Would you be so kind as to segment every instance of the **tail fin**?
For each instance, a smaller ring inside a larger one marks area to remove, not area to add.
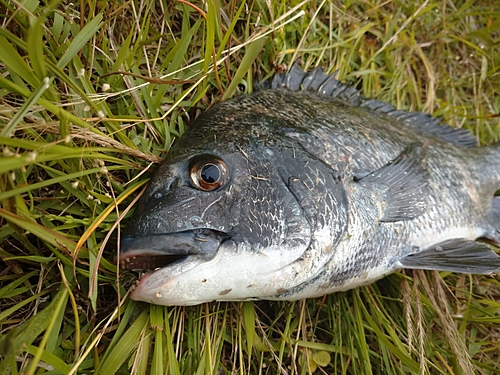
[[[493,184],[496,196],[500,196],[500,141],[488,147],[480,147],[486,150],[486,154],[485,167],[482,171],[483,174],[487,174],[485,177]]]
[[[477,176],[482,180],[480,193],[483,199],[491,199],[491,204],[487,218],[487,221],[489,225],[486,230],[485,238],[496,246],[500,248],[500,142],[488,147],[482,147],[481,149],[485,151],[484,159],[478,167]]]
[[[491,211],[489,217],[490,228],[488,230],[485,236],[487,240],[488,240],[496,246],[500,248],[500,196],[495,196],[493,198]]]

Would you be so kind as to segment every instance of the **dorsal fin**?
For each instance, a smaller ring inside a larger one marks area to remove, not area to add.
[[[334,78],[334,75],[328,75],[319,67],[308,73],[301,70],[296,61],[286,73],[275,75],[272,80],[264,82],[260,87],[265,88],[286,88],[295,91],[303,90],[312,91],[331,97],[340,99],[354,106],[367,108],[373,111],[383,113],[394,117],[405,122],[415,131],[426,136],[431,136],[441,139],[458,146],[465,147],[472,147],[477,145],[476,139],[468,130],[454,128],[446,124],[441,124],[440,120],[426,113],[398,110],[390,104],[374,99],[369,99],[363,96],[361,92],[353,87],[342,83]]]

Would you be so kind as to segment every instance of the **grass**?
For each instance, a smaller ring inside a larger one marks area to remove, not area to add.
[[[500,5],[484,1],[457,2],[429,0],[418,3],[406,0],[354,2],[218,1],[204,3],[139,1],[115,2],[90,0],[75,2],[0,1],[0,140],[2,151],[0,166],[0,374],[130,374],[498,374],[500,370],[500,278],[411,271],[395,274],[369,286],[316,299],[284,303],[270,302],[214,303],[193,307],[162,307],[132,302],[126,293],[137,275],[118,271],[112,261],[121,229],[133,215],[132,203],[175,138],[182,134],[189,123],[213,102],[251,91],[254,78],[264,79],[299,57],[307,70],[319,65],[363,90],[366,96],[379,98],[403,109],[428,111],[455,126],[471,129],[483,145],[500,140]]]

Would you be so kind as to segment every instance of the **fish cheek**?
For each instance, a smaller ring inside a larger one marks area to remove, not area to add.
[[[241,202],[241,221],[235,229],[235,233],[240,237],[249,243],[252,248],[258,249],[267,248],[271,246],[277,237],[279,238],[282,230],[281,225],[278,219],[278,202],[269,202],[264,195],[264,188],[261,192],[254,190]],[[255,188],[261,190],[260,186]]]
[[[137,214],[134,219],[130,221],[127,230],[130,236],[141,236],[153,234],[162,234],[179,232],[197,229],[210,229],[222,232],[228,232],[230,225],[230,219],[225,207],[225,198],[226,192],[201,192],[189,186],[176,186],[176,187],[160,196],[155,196],[159,191],[148,196],[146,194],[138,203]]]
[[[264,175],[261,171],[259,176],[270,176],[266,179],[253,177],[249,180],[238,204],[240,208],[239,221],[232,231],[232,239],[246,252],[250,252],[256,256],[248,262],[266,262],[267,268],[276,270],[293,262],[305,252],[309,244],[311,232],[309,224],[303,215],[298,203],[286,188],[275,171],[267,171]]]
[[[167,216],[174,222],[177,231],[188,230],[202,228],[211,229],[226,233],[230,232],[233,225],[234,217],[239,216],[238,207],[234,203],[230,193],[227,191],[207,192],[193,191],[192,188],[185,187],[171,196],[172,203],[168,208]]]

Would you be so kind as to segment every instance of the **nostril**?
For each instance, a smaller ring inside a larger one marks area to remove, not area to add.
[[[156,188],[162,189],[153,194],[154,199],[160,199],[166,194],[173,189],[178,186],[178,181],[179,181],[177,177],[173,177],[163,186],[159,186]]]
[[[179,181],[177,177],[174,177],[167,182],[166,190],[168,191],[177,187]]]

